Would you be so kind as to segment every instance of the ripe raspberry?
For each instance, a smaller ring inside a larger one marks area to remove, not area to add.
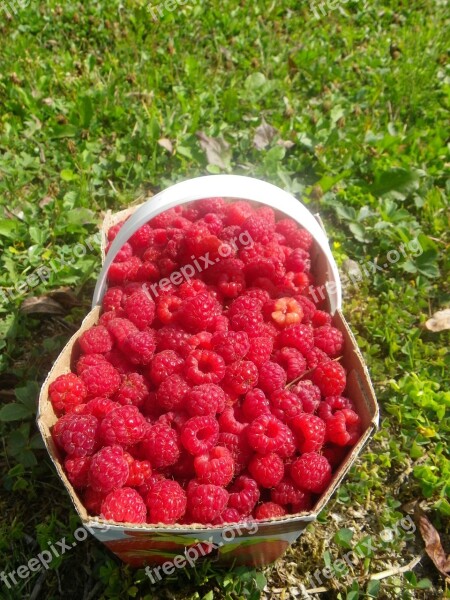
[[[180,438],[183,445],[189,453],[195,456],[208,453],[217,443],[219,434],[219,425],[217,421],[212,415],[193,417],[186,422],[182,429]]]
[[[278,454],[272,453],[264,455],[255,455],[250,462],[248,466],[249,472],[255,481],[261,486],[267,488],[271,488],[277,486],[283,478],[284,474],[284,465],[283,461]]]
[[[271,207],[267,206],[260,206],[256,211],[256,215],[264,219],[268,222],[269,226],[272,230],[275,230],[275,212]]]
[[[229,496],[228,492],[222,487],[209,484],[202,484],[189,487],[187,493],[187,511],[192,522],[202,524],[210,524],[221,515],[226,506]]]
[[[115,340],[120,345],[124,342],[129,335],[133,333],[138,331],[137,327],[129,320],[124,318],[116,318],[108,322],[106,326],[108,330]]]
[[[198,349],[207,350],[212,350],[211,345],[212,333],[204,331],[190,337],[188,345],[189,345],[191,351]]]
[[[300,248],[308,252],[311,247],[313,239],[311,234],[307,231],[303,229],[297,229],[297,231],[293,231],[288,233],[285,237],[288,245],[295,249],[296,248]]]
[[[205,275],[210,282],[216,285],[219,292],[226,298],[237,298],[241,292],[245,289],[245,278],[243,272],[244,263],[238,259],[232,258],[228,258],[222,260],[212,267]]]
[[[235,474],[237,475],[247,468],[248,463],[253,452],[249,445],[246,437],[244,433],[240,434],[236,434],[223,432],[219,434],[218,443],[222,446],[226,447],[231,453],[235,466]]]
[[[324,444],[326,427],[324,421],[315,415],[305,413],[297,416],[292,419],[289,424],[291,429],[294,433],[296,440],[298,449],[301,453],[305,453],[319,451],[323,444]]]
[[[288,271],[292,271],[298,273],[309,272],[311,267],[311,262],[310,258],[309,253],[301,248],[297,248],[290,254],[286,261],[286,267]]]
[[[94,491],[101,492],[105,494],[122,487],[128,478],[129,472],[129,467],[123,449],[119,446],[106,446],[101,449],[93,456],[89,471],[88,478],[89,484]]]
[[[314,303],[310,299],[303,295],[298,295],[295,297],[297,301],[301,306],[303,311],[303,318],[302,322],[305,324],[311,323],[313,317],[316,311],[316,307]]]
[[[314,330],[314,342],[315,346],[322,350],[329,356],[333,358],[338,356],[341,352],[343,348],[344,342],[343,334],[337,329],[327,325],[325,325]]]
[[[125,487],[120,489],[110,492],[103,501],[101,507],[101,514],[102,518],[122,523],[146,523],[147,509],[143,500],[139,493],[135,490],[129,487]]]
[[[314,452],[304,454],[291,465],[291,476],[294,482],[300,489],[314,493],[321,494],[327,487],[331,479],[332,473],[331,467],[326,458]]]
[[[194,461],[194,457],[187,452],[183,448],[179,459],[176,464],[171,466],[169,471],[170,475],[174,477],[177,481],[189,481],[193,478],[195,478]]]
[[[327,459],[333,469],[334,469],[342,464],[349,451],[349,446],[340,446],[330,443],[326,443],[322,450],[323,456]]]
[[[321,397],[319,388],[315,385],[314,386],[310,380],[302,380],[290,390],[298,396],[302,404],[303,410],[306,413],[314,413],[317,409],[320,403],[320,397]]]
[[[275,226],[275,231],[286,237],[290,234],[297,231],[299,226],[298,226],[297,222],[290,218],[285,218],[278,221]]]
[[[250,445],[254,450],[262,454],[279,451],[285,443],[290,433],[286,425],[272,415],[263,415],[254,420],[247,428],[247,438]]]
[[[240,420],[244,418],[239,409],[235,406],[231,407],[227,407],[219,417],[218,422],[219,420],[220,431],[228,433],[239,434],[243,432],[248,423]]]
[[[76,364],[76,373],[80,376],[84,370],[86,370],[92,366],[95,366],[100,364],[104,364],[108,362],[107,358],[101,354],[91,354],[89,355],[82,355],[78,360]]]
[[[223,486],[227,486],[233,478],[234,474],[234,462],[231,453],[226,447],[216,446],[208,453],[196,456],[194,460],[194,467],[199,482],[203,483]]]
[[[316,310],[312,318],[312,323],[313,327],[317,328],[328,325],[328,326],[331,325],[332,320],[330,314],[324,311],[320,310]]]
[[[286,346],[293,347],[299,350],[303,354],[307,353],[312,348],[314,344],[313,330],[309,325],[297,324],[288,327],[281,332],[278,338],[279,344],[281,347]]]
[[[361,434],[361,421],[357,413],[350,409],[343,409],[336,412],[326,420],[326,430],[327,440],[328,440],[340,446],[353,446],[358,440]]]
[[[254,337],[250,338],[250,348],[246,356],[246,360],[253,362],[257,367],[259,367],[268,361],[269,361],[273,350],[274,341],[272,337],[264,336]]]
[[[325,421],[326,421],[338,411],[345,409],[352,409],[353,407],[351,402],[348,398],[341,396],[330,396],[324,399],[320,404],[318,408],[318,416]]]
[[[340,363],[334,361],[330,361],[325,363],[319,364],[313,372],[311,376],[312,382],[318,386],[323,396],[331,396],[340,395],[344,392],[346,385],[346,372]]]
[[[78,341],[82,351],[85,354],[101,354],[112,350],[113,340],[107,329],[103,326],[99,325],[100,326],[93,326],[81,335]]]
[[[300,398],[290,390],[281,390],[271,395],[270,402],[273,414],[284,423],[290,423],[291,420],[298,415],[303,413],[303,407]]]
[[[94,416],[100,421],[109,413],[113,410],[120,407],[120,404],[114,401],[109,398],[103,397],[97,397],[89,401],[84,405],[83,414],[89,414]]]
[[[108,271],[108,280],[111,285],[119,285],[128,282],[135,281],[138,273],[139,268],[141,265],[141,261],[138,256],[134,256],[123,262],[113,262]]]
[[[271,498],[272,502],[285,506],[289,505],[300,504],[310,497],[310,494],[297,488],[293,481],[288,477],[285,477],[271,492]]]
[[[175,352],[171,350],[164,350],[154,355],[149,370],[149,376],[151,380],[155,385],[159,385],[166,379],[172,375],[181,373],[184,363],[183,359]]]
[[[224,209],[225,215],[225,224],[229,226],[234,225],[240,225],[254,212],[251,206],[248,202],[239,200],[239,201],[234,202],[226,205]]]
[[[183,406],[187,395],[190,389],[185,380],[180,375],[173,375],[162,382],[157,392],[156,397],[158,404],[163,410],[170,411],[179,408]]]
[[[238,523],[241,519],[239,512],[235,509],[231,508],[227,508],[211,523],[214,525],[220,525],[230,523]]]
[[[108,352],[105,356],[106,361],[110,364],[122,375],[126,375],[136,371],[136,367],[130,362],[128,360],[124,354],[117,348],[113,348],[110,352]]]
[[[224,387],[232,393],[238,395],[247,393],[251,389],[258,383],[258,369],[255,364],[250,361],[236,361],[226,367],[225,375],[223,383]]]
[[[230,318],[240,314],[244,311],[248,311],[256,313],[260,313],[264,303],[260,297],[256,297],[250,294],[240,296],[232,302],[228,310],[227,315]]]
[[[301,322],[303,318],[303,310],[299,303],[294,298],[284,297],[273,301],[272,308],[271,317],[278,327],[283,328],[294,325]]]
[[[138,373],[129,373],[123,376],[121,384],[114,398],[117,402],[123,405],[133,405],[139,408],[143,406],[149,394],[149,390],[147,385],[143,376]]]
[[[255,519],[260,520],[265,520],[284,516],[286,513],[285,509],[280,505],[273,502],[266,502],[256,507],[255,512]]]
[[[130,362],[136,365],[145,365],[149,364],[153,356],[156,346],[153,335],[148,331],[139,331],[129,335],[121,345],[122,352],[126,355]]]
[[[270,242],[273,237],[274,229],[274,225],[271,224],[265,219],[260,216],[252,215],[247,218],[242,224],[241,229],[248,234],[253,242],[259,242],[263,244]]]
[[[191,416],[204,415],[220,413],[224,410],[226,398],[224,391],[218,386],[214,384],[205,384],[193,387],[186,396],[186,409]]]
[[[178,297],[172,294],[167,294],[160,297],[157,303],[156,314],[159,320],[165,325],[175,324],[178,318],[180,309],[182,305],[182,300]]]
[[[233,331],[244,331],[250,337],[260,336],[263,331],[263,316],[261,312],[248,311],[246,310],[234,315],[230,320],[230,326]]]
[[[283,347],[274,354],[274,361],[278,363],[286,371],[287,381],[290,382],[296,379],[305,373],[307,369],[307,365],[306,360],[298,349],[287,347]]]
[[[181,486],[174,480],[163,479],[153,484],[146,498],[149,515],[148,521],[153,524],[161,523],[166,524],[172,524],[177,522],[182,518],[185,513],[187,504],[187,497],[185,492]]]
[[[258,417],[265,414],[270,414],[270,403],[262,390],[255,388],[247,392],[242,403],[242,412],[245,419],[249,422],[253,421]]]
[[[146,249],[153,241],[153,230],[149,223],[142,225],[130,238],[129,243],[137,254],[142,254]]]
[[[137,273],[136,277],[137,281],[142,282],[156,282],[161,278],[162,274],[158,265],[153,262],[149,260],[144,260],[140,266]]]
[[[129,465],[129,475],[127,480],[124,485],[127,487],[138,487],[143,485],[152,475],[152,470],[151,465],[149,461],[143,461],[135,460],[129,453],[126,457]]]
[[[320,364],[324,362],[329,362],[330,360],[329,356],[324,352],[317,347],[313,347],[312,349],[308,351],[305,355],[306,360],[308,369],[314,369]]]
[[[102,502],[106,496],[104,493],[95,491],[88,486],[83,495],[83,503],[85,507],[89,514],[96,515],[100,515]]]
[[[250,348],[249,336],[245,332],[239,331],[229,331],[227,332],[222,332],[214,333],[211,339],[211,343],[212,349],[222,357],[227,365],[241,359],[246,355]]]
[[[194,203],[194,207],[198,210],[200,217],[209,213],[217,213],[221,214],[228,206],[225,200],[221,197],[212,197],[199,200]]]
[[[180,435],[182,428],[189,419],[189,415],[182,410],[167,412],[159,416],[157,423],[162,423],[171,427]]]
[[[176,463],[180,456],[180,448],[177,432],[169,426],[161,423],[157,423],[147,429],[145,438],[140,445],[140,450],[142,458],[149,460],[153,468],[162,468],[170,466]]]
[[[244,291],[242,295],[244,297],[250,297],[259,300],[260,306],[262,307],[269,299],[270,301],[270,296],[267,291],[266,291],[262,289],[253,287],[254,288],[249,288]]]
[[[268,361],[262,365],[259,370],[259,377],[258,384],[261,389],[269,396],[275,392],[284,388],[287,380],[285,371],[280,365],[274,362]]]
[[[84,457],[72,458],[68,457],[64,462],[64,467],[68,478],[74,488],[79,489],[85,488],[88,484],[88,473],[91,461],[91,456],[82,456]]]
[[[243,517],[248,516],[252,511],[259,499],[260,493],[256,481],[246,476],[242,475],[237,478],[230,488],[230,493],[227,507],[236,509]]]
[[[217,383],[222,380],[225,374],[225,364],[223,358],[218,354],[212,351],[204,350],[194,350],[186,359],[184,369],[186,378],[192,385],[198,385],[208,383]]]
[[[61,448],[69,455],[74,458],[87,456],[93,454],[98,444],[97,432],[98,428],[98,420],[91,415],[81,415],[69,413],[60,418],[53,427],[52,434],[57,445]]]
[[[151,298],[143,291],[137,291],[127,297],[124,303],[124,308],[127,318],[141,330],[151,325],[155,315],[155,304]]]
[[[108,413],[104,418],[100,426],[100,435],[105,445],[111,445],[118,444],[124,446],[130,446],[142,441],[149,425],[136,406],[122,406]]]
[[[124,296],[122,287],[110,287],[106,291],[103,297],[102,302],[102,308],[104,313],[111,311],[120,313],[122,310],[122,300]]]
[[[51,402],[55,412],[58,416],[70,411],[75,407],[82,404],[86,398],[87,394],[86,388],[82,380],[76,375],[72,373],[68,373],[59,376],[51,383],[48,389]]]
[[[158,352],[165,350],[172,350],[185,357],[190,353],[192,349],[189,343],[190,337],[192,336],[180,328],[172,326],[166,326],[168,327],[163,327],[157,331],[156,338]]]
[[[119,372],[113,367],[109,363],[105,363],[90,367],[82,372],[80,376],[87,390],[88,396],[90,398],[103,396],[108,397],[112,396],[118,389],[121,382],[121,378]]]
[[[279,448],[276,453],[282,458],[288,458],[292,456],[296,451],[295,439],[293,433],[288,427],[285,433],[284,444]]]

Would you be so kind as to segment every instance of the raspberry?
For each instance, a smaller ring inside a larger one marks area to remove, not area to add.
[[[162,382],[157,392],[156,397],[158,404],[163,410],[170,411],[183,406],[186,396],[190,389],[185,380],[180,375],[173,375]]]
[[[303,410],[306,413],[314,413],[317,409],[320,403],[320,397],[321,397],[319,388],[315,384],[314,386],[310,380],[303,380],[294,386],[291,390],[294,393],[298,396],[302,404]]]
[[[260,298],[248,294],[246,295],[242,295],[232,302],[228,310],[227,316],[231,318],[242,313],[244,311],[248,311],[256,313],[260,313],[264,303]]]
[[[255,365],[259,367],[270,359],[273,349],[274,342],[272,337],[262,336],[260,337],[254,337],[250,338],[250,348],[246,356],[246,360],[252,361]]]
[[[203,483],[224,486],[228,486],[234,475],[234,462],[231,453],[226,447],[216,446],[208,453],[196,456],[194,460],[194,467],[199,482]]]
[[[93,366],[83,371],[80,376],[85,386],[90,397],[98,397],[102,396],[109,397],[113,395],[118,389],[121,382],[121,378],[118,371],[108,363]]]
[[[212,333],[208,332],[202,332],[197,334],[190,337],[189,342],[190,351],[198,349],[211,350],[211,345]]]
[[[285,434],[284,442],[281,447],[277,451],[278,455],[283,458],[288,458],[292,456],[296,451],[295,440],[294,436],[291,430],[287,427]]]
[[[243,475],[238,477],[230,488],[230,493],[227,507],[236,509],[239,512],[241,516],[246,516],[250,514],[259,499],[260,493],[256,481],[246,476]]]
[[[327,440],[328,440],[340,446],[352,446],[357,442],[361,434],[361,422],[359,416],[352,409],[343,409],[336,412],[326,420],[326,430]]]
[[[306,251],[308,251],[311,247],[313,239],[311,234],[307,231],[303,229],[298,229],[295,231],[290,232],[285,236],[288,245],[294,248],[300,248]]]
[[[229,331],[227,332],[219,332],[214,334],[211,339],[211,343],[212,349],[224,358],[225,363],[229,364],[241,359],[246,355],[250,348],[249,336],[244,331]]]
[[[303,354],[309,351],[313,347],[314,343],[313,330],[309,325],[297,324],[288,327],[281,332],[278,339],[280,346],[288,346],[296,348]]]
[[[230,326],[233,331],[244,331],[250,337],[260,336],[263,331],[263,316],[261,312],[257,312],[246,310],[244,310],[230,318]]]
[[[137,291],[127,297],[124,303],[124,308],[127,318],[141,330],[151,325],[155,315],[155,304],[151,298],[143,291]]]
[[[317,347],[313,347],[312,349],[308,351],[305,355],[306,360],[308,369],[315,369],[320,363],[331,361],[328,355]]]
[[[279,283],[281,279],[285,274],[285,270],[281,261],[274,258],[253,258],[247,262],[244,270],[246,278],[247,284],[261,287],[264,289],[270,289],[274,295],[276,291],[275,284]],[[267,280],[265,285],[263,280]],[[256,246],[254,251],[257,251]],[[244,260],[243,254],[241,257]]]
[[[94,491],[106,494],[123,486],[128,478],[129,472],[129,466],[123,450],[120,446],[106,446],[101,449],[93,456],[89,471],[88,478],[89,484]]]
[[[168,294],[161,297],[158,301],[156,311],[157,316],[160,321],[165,325],[174,324],[177,320],[181,306],[182,306],[182,300],[176,296],[171,294]]]
[[[264,414],[270,414],[270,404],[264,393],[259,388],[254,388],[247,393],[242,403],[242,412],[245,419],[249,422]]]
[[[301,295],[297,295],[295,298],[302,308],[303,312],[303,323],[306,324],[310,323],[316,311],[316,307],[314,303],[310,299],[305,296]]]
[[[260,216],[252,215],[247,218],[242,224],[241,229],[248,234],[253,242],[259,242],[263,244],[267,244],[273,238],[274,226],[268,223],[268,221]]]
[[[111,285],[119,285],[126,282],[135,281],[138,273],[139,268],[141,265],[141,260],[137,256],[133,256],[124,262],[113,262],[108,271],[108,280]]]
[[[253,453],[244,434],[236,434],[223,432],[219,434],[219,439],[218,441],[221,446],[225,446],[231,453],[235,466],[235,474],[241,473],[247,466],[249,460]]]
[[[186,408],[191,416],[204,415],[220,413],[224,410],[226,398],[225,394],[221,388],[214,384],[205,384],[193,387],[186,396]]]
[[[256,210],[256,214],[257,216],[262,218],[268,222],[269,226],[272,230],[275,230],[275,212],[271,207],[267,206],[261,206]]]
[[[109,332],[104,326],[98,325],[90,328],[81,335],[78,341],[82,351],[85,354],[101,354],[112,350],[113,340]]]
[[[339,446],[335,444],[328,443],[323,447],[322,452],[323,456],[325,457],[333,468],[340,466],[344,460],[348,452],[348,446]]]
[[[102,397],[97,397],[89,401],[84,405],[83,414],[88,414],[92,415],[98,419],[98,420],[102,420],[105,416],[113,410],[120,407],[120,404],[108,398]]]
[[[204,350],[194,350],[186,359],[184,369],[186,378],[191,384],[198,385],[208,383],[217,383],[223,379],[225,372],[225,364],[223,358],[218,354],[212,351]]]
[[[67,476],[74,488],[79,489],[85,488],[88,484],[88,474],[91,461],[91,456],[81,456],[83,457],[71,458],[65,458],[64,466]]]
[[[171,350],[165,350],[154,355],[150,366],[149,375],[151,380],[155,385],[159,385],[166,379],[172,375],[180,373],[183,367],[184,362],[180,356],[175,352]]]
[[[151,488],[146,498],[149,515],[148,521],[153,524],[162,523],[167,524],[171,524],[175,523],[181,519],[185,513],[187,504],[187,499],[185,491],[177,482],[172,480],[163,479],[154,483]]]
[[[64,450],[69,455],[74,458],[87,456],[92,454],[95,450],[98,444],[97,439],[98,421],[94,416],[90,415],[67,414],[60,418],[54,426],[52,432],[53,437],[58,446]]]
[[[102,502],[106,496],[104,493],[95,491],[88,486],[83,495],[83,503],[88,513],[95,515],[100,515]]]
[[[175,412],[176,411],[167,412],[159,416],[158,423],[162,423],[171,427],[174,428],[177,433],[181,433],[182,428],[188,420],[189,416],[185,412],[181,411]]]
[[[186,480],[188,481],[195,477],[194,462],[194,457],[187,452],[183,448],[179,459],[175,465],[172,465],[170,469],[170,474],[178,480]]]
[[[230,433],[236,434],[240,434],[244,430],[248,423],[240,421],[237,417],[241,416],[237,411],[236,407],[227,407],[219,417],[219,421],[220,431]]]
[[[294,232],[298,231],[298,224],[293,219],[289,218],[285,218],[278,221],[275,226],[275,231],[281,234],[285,237]]]
[[[238,523],[241,519],[239,512],[235,509],[231,508],[226,508],[217,518],[213,520],[213,525],[218,525],[230,523]]]
[[[117,318],[113,319],[107,323],[107,328],[108,330],[119,345],[123,343],[129,335],[133,333],[138,331],[137,327],[129,320],[124,318]]]
[[[129,465],[129,475],[127,481],[125,482],[125,486],[130,487],[135,487],[142,486],[152,475],[152,470],[151,465],[149,461],[141,461],[133,459],[130,454],[126,457]]]
[[[226,389],[237,395],[246,393],[258,384],[258,369],[255,364],[250,361],[236,361],[226,367],[225,375],[223,384]]]
[[[325,457],[314,452],[304,454],[291,465],[291,476],[294,482],[300,489],[314,493],[321,494],[327,487],[331,479],[332,473],[330,464]]]
[[[249,216],[253,214],[253,210],[251,206],[248,202],[240,200],[227,205],[224,209],[225,213],[225,221],[224,221],[226,225],[241,225]]]
[[[200,215],[205,215],[209,213],[220,213],[226,209],[227,205],[225,201],[222,197],[212,197],[210,198],[202,199],[195,202],[194,206],[198,211]]]
[[[82,380],[76,375],[72,373],[68,373],[59,376],[51,383],[48,389],[51,402],[55,412],[58,416],[68,412],[75,407],[83,403],[87,395],[87,390]]]
[[[271,490],[271,498],[272,502],[279,504],[283,506],[297,504],[304,502],[305,498],[310,495],[305,492],[297,488],[293,481],[286,476],[275,488]]]
[[[135,252],[139,254],[142,254],[148,246],[152,243],[153,239],[153,231],[151,226],[147,223],[140,227],[129,239],[129,243]]]
[[[287,427],[282,422],[272,415],[262,415],[253,421],[247,428],[247,438],[250,445],[253,449],[262,454],[279,451],[285,443],[290,433]]]
[[[147,385],[143,376],[137,373],[129,373],[123,376],[121,385],[113,398],[122,405],[133,405],[139,408],[142,407],[149,394],[149,390]]]
[[[146,523],[147,509],[143,500],[139,493],[135,490],[129,487],[125,487],[120,489],[110,492],[103,501],[101,507],[101,514],[102,518],[122,523]]]
[[[106,445],[111,445],[118,444],[124,446],[128,446],[133,445],[139,442],[144,438],[147,428],[147,422],[140,412],[138,408],[134,406],[121,406],[108,413],[104,418],[100,426],[100,436]]]
[[[79,376],[82,372],[86,370],[92,366],[96,366],[100,364],[104,364],[108,362],[107,358],[100,354],[91,354],[87,355],[84,355],[80,357],[76,364],[76,371]]]
[[[320,402],[318,409],[318,416],[325,421],[326,421],[338,411],[345,409],[352,409],[352,404],[350,400],[342,396],[328,396],[324,401]]]
[[[115,256],[113,262],[120,263],[118,262],[123,262],[129,259],[133,256],[133,249],[130,244],[126,242],[127,243],[124,243],[122,247]],[[109,242],[106,248],[106,253],[107,255],[109,251],[111,246],[111,242],[110,244]]]
[[[217,421],[214,417],[209,415],[203,416],[193,417],[186,422],[182,429],[180,438],[183,445],[189,453],[195,456],[209,452],[217,444],[219,433],[219,425]]]
[[[202,292],[205,292],[207,288],[206,283],[199,279],[189,279],[179,286],[178,293],[179,297],[184,300],[195,297],[197,295]]]
[[[324,311],[320,310],[316,310],[312,318],[312,323],[313,327],[317,328],[328,325],[331,325],[332,319],[331,320],[331,315]]]
[[[273,393],[270,400],[272,411],[275,416],[283,422],[288,423],[295,417],[303,412],[302,402],[298,396],[290,390],[283,390]]]
[[[289,256],[286,261],[286,266],[287,270],[299,273],[305,272],[309,272],[311,266],[311,262],[310,258],[309,253],[301,248],[296,248]]]
[[[315,415],[305,413],[294,417],[290,422],[290,427],[295,436],[298,450],[302,453],[314,452],[320,450],[325,440],[325,433],[326,429],[324,421]]]
[[[228,492],[222,487],[210,484],[201,484],[189,487],[187,493],[187,508],[189,516],[194,523],[207,524],[211,523],[220,516],[226,507],[229,496]]]
[[[284,370],[286,371],[287,381],[290,382],[296,379],[305,373],[307,369],[307,365],[306,360],[299,350],[288,347],[284,347],[277,351],[274,356],[274,361],[281,365]]]
[[[136,367],[132,363],[128,361],[125,355],[117,348],[113,348],[110,352],[108,352],[105,356],[106,361],[110,364],[122,375],[126,375],[136,371]]]
[[[328,325],[325,325],[314,330],[314,342],[315,346],[322,350],[329,356],[333,358],[338,356],[342,350],[344,342],[343,334],[337,329]]]
[[[162,468],[170,466],[174,464],[178,461],[180,454],[180,450],[178,438],[176,431],[169,426],[161,423],[157,423],[148,429],[144,440],[141,442],[140,447],[142,458],[150,461],[153,468]]]
[[[266,502],[256,507],[255,513],[255,518],[258,520],[265,520],[284,516],[286,513],[285,509],[280,505],[273,502]]]
[[[284,464],[282,459],[276,453],[270,453],[265,455],[255,455],[250,462],[248,468],[251,475],[256,482],[261,486],[267,488],[271,488],[277,486],[283,478],[284,474]]]
[[[157,351],[172,350],[184,357],[191,351],[191,347],[188,342],[192,336],[180,328],[172,326],[166,326],[168,327],[163,327],[157,331]]]
[[[149,260],[144,260],[140,266],[137,273],[136,278],[139,282],[154,282],[158,281],[161,277],[161,273],[158,265],[153,262]]]
[[[294,298],[285,297],[277,299],[273,303],[271,317],[278,327],[282,327],[282,328],[294,325],[301,322],[303,317],[303,309]]]
[[[102,300],[102,308],[104,313],[111,311],[118,312],[122,312],[122,300],[124,296],[123,289],[120,287],[115,287],[113,286],[106,290]]]
[[[219,215],[212,213],[207,213],[203,218],[198,221],[198,223],[207,227],[210,232],[215,235],[219,235],[223,228],[223,222]]]
[[[139,331],[130,334],[121,345],[121,348],[123,352],[127,357],[130,362],[136,365],[145,365],[149,364],[153,356],[156,346],[153,335],[148,331]]]
[[[331,396],[340,395],[344,392],[346,385],[346,374],[345,370],[340,363],[334,361],[330,361],[318,365],[312,374],[311,378],[314,384],[316,384],[324,397]]]
[[[249,288],[243,292],[242,296],[245,297],[249,297],[257,299],[259,301],[261,308],[269,299],[270,301],[270,295],[265,290],[258,288]]]
[[[283,368],[278,364],[274,362],[268,361],[261,366],[259,370],[259,377],[258,384],[261,389],[269,396],[275,392],[284,388],[286,384],[286,374]]]

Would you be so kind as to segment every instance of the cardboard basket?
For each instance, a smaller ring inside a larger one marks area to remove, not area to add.
[[[102,253],[104,264],[94,296],[94,305],[77,332],[69,341],[57,359],[41,389],[37,422],[50,456],[84,526],[126,563],[136,567],[154,564],[170,564],[180,556],[184,556],[191,565],[194,558],[207,556],[213,558],[220,564],[243,564],[251,566],[263,566],[279,558],[325,506],[358,456],[378,425],[379,411],[367,368],[351,331],[340,309],[341,300],[339,275],[320,222],[297,200],[272,185],[245,177],[225,176],[214,176],[195,179],[172,187],[140,206],[113,214],[107,213],[102,228]],[[207,527],[203,525],[155,525],[117,524],[88,514],[77,493],[69,482],[61,464],[59,452],[52,439],[51,430],[57,419],[48,396],[49,385],[61,374],[70,372],[79,353],[77,340],[83,332],[97,323],[100,313],[99,302],[105,290],[106,274],[115,254],[136,229],[153,217],[174,205],[212,196],[260,201],[297,220],[313,234],[312,271],[316,276],[317,284],[324,287],[331,281],[333,285],[328,289],[326,302],[333,313],[333,325],[344,334],[345,348],[341,362],[347,371],[346,395],[352,400],[361,419],[363,432],[359,441],[352,449],[311,511],[262,521]],[[128,219],[105,257],[106,235],[108,228],[128,217]],[[298,206],[309,215],[306,220],[298,216]],[[161,196],[168,192],[170,203],[161,202]],[[175,204],[171,194],[178,187]],[[180,189],[188,192],[180,199]]]

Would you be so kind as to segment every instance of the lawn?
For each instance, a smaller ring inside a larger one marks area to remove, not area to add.
[[[168,577],[154,587],[143,571],[126,568],[92,537],[11,588],[1,583],[1,599],[92,600],[138,598],[217,599],[300,598],[303,589],[320,588],[313,598],[437,599],[450,596],[445,580],[426,553],[413,514],[417,502],[440,535],[446,553],[450,553],[449,372],[449,332],[429,332],[424,323],[437,311],[449,307],[449,126],[450,92],[448,3],[444,0],[350,1],[319,11],[297,0],[279,0],[186,2],[175,7],[165,2],[151,12],[143,0],[69,1],[0,1],[0,353],[0,431],[2,438],[0,501],[0,570],[8,574],[77,529],[80,523],[45,451],[35,425],[37,391],[51,365],[88,310],[100,263],[97,229],[106,209],[119,210],[177,181],[207,173],[238,173],[266,179],[297,195],[312,211],[320,211],[345,282],[344,308],[369,367],[381,409],[381,427],[318,520],[278,562],[267,569],[222,571],[209,562]],[[363,548],[359,563],[334,572],[330,565],[356,547]]]

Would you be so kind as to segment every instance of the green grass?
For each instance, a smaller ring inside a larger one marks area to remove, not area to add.
[[[411,513],[413,502],[420,501],[450,552],[449,533],[449,333],[428,333],[423,326],[430,314],[449,305],[448,134],[450,91],[447,3],[428,0],[349,2],[316,21],[308,5],[294,0],[242,2],[222,0],[166,12],[155,24],[141,1],[32,2],[9,20],[0,10],[0,244],[1,248],[0,391],[2,402],[0,429],[3,439],[0,542],[1,569],[8,573],[77,528],[80,524],[41,444],[34,422],[36,393],[51,364],[88,309],[101,258],[94,237],[105,209],[121,209],[144,194],[198,174],[230,172],[262,177],[301,196],[311,209],[322,213],[338,263],[385,264],[390,253],[418,238],[424,253],[401,258],[346,289],[344,308],[369,366],[382,410],[381,428],[322,515],[276,565],[265,570],[269,598],[291,598],[291,590],[308,583],[307,575],[330,564],[369,535],[374,546],[360,565],[323,583],[329,591],[320,598],[449,598],[443,579],[426,556],[412,571],[370,582],[370,577],[393,566],[405,566],[424,552],[420,534],[401,530],[391,543],[380,542],[380,532]],[[258,598],[265,581],[256,571],[235,570],[227,574],[210,563],[168,579],[153,589],[143,572],[124,567],[95,540],[89,540],[55,561],[42,578],[39,572],[10,591],[2,584],[0,598],[88,599],[156,598],[213,599]],[[66,286],[76,294],[61,315],[25,314],[20,308],[25,298],[45,294]],[[223,156],[224,166],[208,165],[196,132],[227,140],[231,150]],[[252,137],[263,118],[280,132],[265,150],[255,150]],[[157,142],[168,137],[175,148],[172,155]],[[42,280],[31,275],[46,266]],[[276,143],[280,140],[293,142],[290,149]],[[79,244],[93,248],[82,255]]]

